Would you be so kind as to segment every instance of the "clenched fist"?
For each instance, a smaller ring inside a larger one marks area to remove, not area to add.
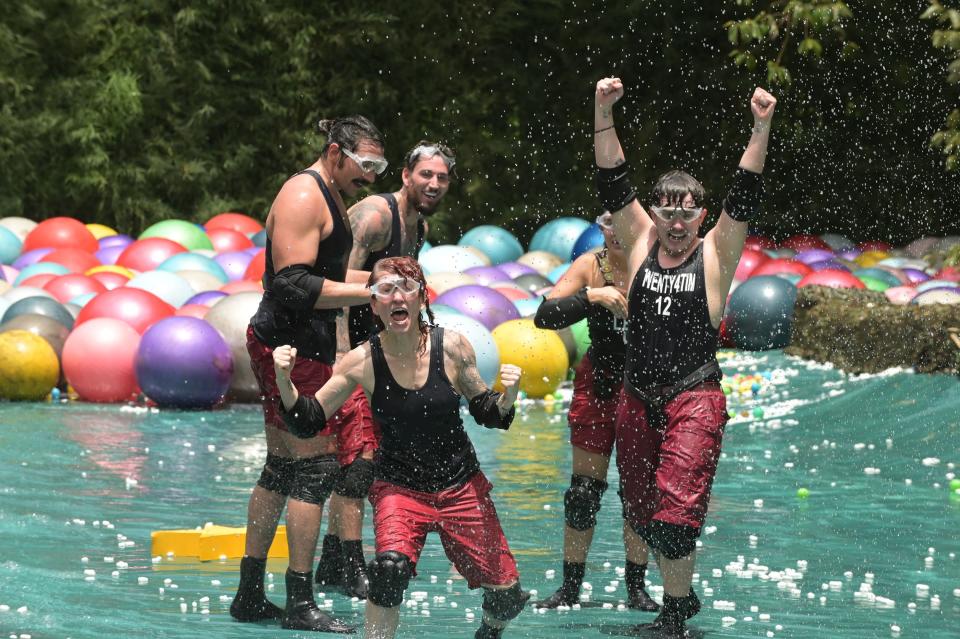
[[[283,345],[274,349],[273,353],[274,367],[277,378],[288,379],[295,365],[297,349],[289,345]]]
[[[757,87],[751,99],[751,111],[754,117],[756,124],[768,124],[772,118],[777,102],[776,98],[771,94],[762,88]]]
[[[596,87],[595,100],[597,108],[608,108],[618,101],[624,94],[624,87],[622,82],[619,78],[609,77],[598,81]]]
[[[517,397],[519,390],[519,383],[522,376],[522,371],[520,367],[509,364],[503,364],[500,369],[499,380],[504,389],[504,394],[508,404],[513,404]]]

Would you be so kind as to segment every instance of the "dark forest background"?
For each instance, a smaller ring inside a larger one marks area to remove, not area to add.
[[[391,167],[376,188],[396,189],[402,155],[423,137],[450,143],[458,152],[458,178],[434,224],[433,241],[455,241],[463,231],[482,222],[503,225],[526,242],[540,223],[561,215],[593,217],[592,95],[598,77],[621,76],[628,90],[616,117],[636,184],[646,186],[667,168],[683,168],[701,179],[709,191],[707,206],[716,211],[750,132],[749,97],[757,84],[771,89],[779,99],[767,173],[768,197],[756,230],[781,239],[796,232],[840,232],[854,239],[882,239],[902,243],[922,235],[960,234],[960,175],[956,167],[960,138],[960,14],[955,3],[932,0],[821,2],[727,0],[722,2],[541,0],[442,3],[414,0],[361,3],[282,0],[129,0],[40,0],[6,4],[0,19],[0,216],[23,215],[36,220],[64,214],[134,233],[163,218],[201,221],[230,209],[263,219],[282,180],[317,158],[322,140],[316,126],[319,119],[362,112],[384,130]]]

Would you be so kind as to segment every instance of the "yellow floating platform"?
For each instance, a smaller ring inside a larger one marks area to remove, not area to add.
[[[175,557],[197,557],[202,561],[209,561],[224,558],[241,558],[244,554],[246,528],[208,525],[203,528],[153,531],[151,535],[151,555],[156,556],[167,556],[171,554]],[[288,558],[286,527],[280,524],[268,553],[268,558]]]

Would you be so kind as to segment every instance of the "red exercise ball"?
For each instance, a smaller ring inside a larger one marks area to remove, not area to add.
[[[960,268],[949,266],[945,266],[935,274],[934,278],[940,280],[945,280],[960,283]]]
[[[211,242],[216,253],[220,253],[236,251],[240,251],[254,246],[253,242],[244,234],[230,228],[215,228],[211,229],[207,229],[207,235]]]
[[[69,335],[64,345],[62,357],[64,375],[81,399],[94,402],[120,402],[129,399],[138,389],[134,363],[141,336],[136,330],[120,319],[100,317],[77,326]]]
[[[221,286],[219,290],[230,295],[237,293],[248,292],[263,293],[263,288],[260,281],[248,280],[236,280]]]
[[[782,247],[793,249],[794,251],[798,252],[810,249],[822,249],[831,250],[829,245],[823,239],[818,236],[807,234],[799,234],[791,237],[781,243]]]
[[[850,272],[837,269],[826,269],[814,272],[803,277],[797,284],[798,288],[806,286],[815,285],[824,286],[834,288],[849,288],[862,289],[866,288],[865,284],[858,278]]]
[[[174,307],[168,304],[152,293],[138,288],[120,287],[100,294],[86,304],[77,316],[75,326],[89,320],[101,317],[108,317],[122,320],[131,326],[141,334],[157,321],[174,314]]]
[[[432,303],[438,295],[434,289],[427,285],[425,293],[426,291],[428,301]]]
[[[761,251],[767,249],[776,249],[776,244],[772,239],[764,236],[752,235],[747,237],[745,242],[744,247],[757,251]]]
[[[101,265],[101,263],[94,254],[77,248],[59,248],[47,254],[41,258],[40,262],[56,263],[66,267],[74,273],[82,274],[88,270]]]
[[[531,295],[527,291],[509,286],[498,287],[494,285],[492,288],[512,301],[520,300],[531,299]]]
[[[230,229],[246,235],[254,234],[263,229],[263,225],[255,219],[245,214],[233,212],[226,212],[214,216],[203,225],[208,234],[211,229]]]
[[[795,260],[784,258],[774,258],[764,262],[755,268],[749,275],[753,277],[768,275],[793,274],[804,276],[812,272],[812,269],[807,265],[801,262]]]
[[[265,271],[265,250],[262,250],[255,254],[248,265],[243,278],[247,280],[261,281]]]
[[[174,314],[177,316],[184,316],[193,317],[199,319],[204,319],[205,315],[210,309],[208,305],[193,303],[195,304],[186,304],[176,309]]]
[[[66,217],[54,217],[41,222],[29,232],[24,240],[21,250],[21,254],[39,248],[73,248],[83,250],[92,254],[98,250],[99,246],[97,239],[83,223],[75,219]]]
[[[103,284],[107,290],[112,290],[116,288],[124,286],[131,279],[120,273],[109,271],[99,271],[88,276]]]
[[[90,293],[99,294],[107,291],[105,285],[92,277],[76,273],[57,276],[42,287],[62,303],[67,303],[79,296]]]
[[[188,250],[180,244],[169,239],[157,237],[153,237],[135,241],[127,246],[117,259],[116,264],[136,271],[144,272],[154,270],[167,259],[173,255],[185,252]]]
[[[769,256],[762,252],[754,249],[744,248],[734,276],[737,281],[742,281],[749,277],[752,271],[765,262],[769,261]]]
[[[59,275],[55,273],[40,273],[30,276],[23,280],[18,284],[18,287],[33,287],[43,289],[51,281]]]

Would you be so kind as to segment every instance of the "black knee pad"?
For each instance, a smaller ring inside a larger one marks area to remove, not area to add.
[[[525,606],[530,597],[529,593],[523,592],[519,582],[508,588],[504,589],[484,589],[482,609],[497,621],[506,622],[518,616]]]
[[[266,461],[264,465],[259,479],[257,485],[265,489],[285,496],[289,496],[292,488],[293,474],[293,466],[296,460],[268,453]]]
[[[349,465],[341,469],[335,489],[336,495],[351,499],[362,499],[367,497],[374,478],[374,462],[358,457]]]
[[[572,475],[570,488],[565,492],[565,518],[568,525],[575,530],[581,531],[593,528],[596,524],[596,514],[600,510],[602,497],[608,486],[607,482],[582,475]]]
[[[648,524],[641,526],[639,530],[635,530],[646,542],[650,547],[657,551],[665,558],[669,560],[679,559],[691,554],[696,549],[696,540],[700,534],[700,529],[690,526],[672,524],[657,520],[651,520]]]
[[[408,558],[405,554],[393,551],[379,553],[368,563],[368,574],[370,582],[367,598],[371,602],[378,606],[389,608],[399,606],[403,599],[403,594],[406,589],[412,574],[412,567]]]
[[[316,505],[322,505],[329,497],[332,491],[339,472],[339,465],[334,454],[294,460],[294,472],[289,498]]]

